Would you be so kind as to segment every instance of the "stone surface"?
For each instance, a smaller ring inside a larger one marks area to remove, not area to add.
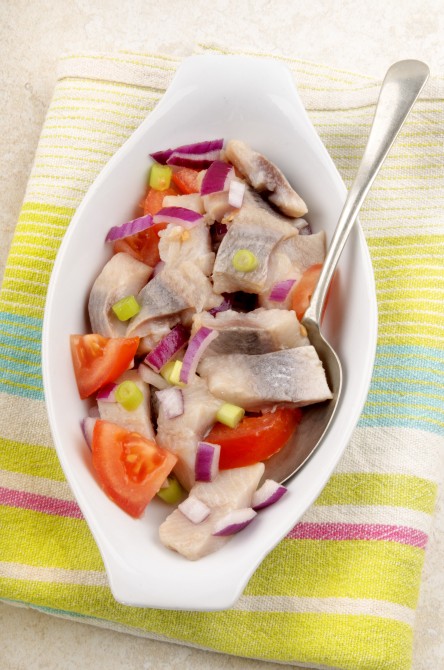
[[[391,3],[381,0],[253,0],[192,0],[171,0],[167,3],[147,0],[0,0],[0,60],[1,66],[0,165],[1,187],[0,226],[0,273],[1,277],[39,136],[55,82],[55,68],[61,54],[78,50],[153,49],[176,55],[189,55],[197,42],[218,42],[230,47],[285,54],[381,77],[392,62],[402,58],[419,58],[428,62],[434,75],[444,76],[444,18],[442,0],[407,0]],[[80,667],[86,670],[99,668],[200,670],[206,668],[240,670],[259,668],[277,670],[281,665],[239,659],[179,646],[138,638],[48,616],[34,611],[0,604],[0,656],[2,670],[69,670]],[[414,670],[444,667],[444,508],[441,500],[427,553],[415,634]]]

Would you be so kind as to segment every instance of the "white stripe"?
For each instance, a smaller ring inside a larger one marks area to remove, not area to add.
[[[75,584],[93,586],[108,586],[108,582],[105,572],[88,570],[74,570],[58,568],[50,568],[30,566],[22,564],[2,561],[0,564],[0,576],[5,578],[30,581],[36,581],[54,583]]]
[[[436,482],[440,481],[440,463],[444,464],[444,440],[442,436],[417,429],[382,427],[356,427],[352,438],[334,473],[363,473],[386,474],[400,474],[416,476]]]
[[[383,309],[378,310],[378,315],[387,314],[411,314],[411,310],[407,309],[403,309],[397,308],[396,310],[390,309]],[[424,314],[433,316],[438,314],[442,315],[442,309],[436,310],[435,311],[431,310],[426,310],[415,307],[415,314]],[[424,322],[418,322],[418,328],[421,327]],[[402,298],[397,302],[402,304]],[[442,301],[441,304],[442,307]]]
[[[402,296],[401,298],[389,298],[381,300],[378,300],[378,305],[388,303],[411,302],[417,302],[419,298],[415,297],[406,298]],[[428,303],[437,304],[441,306],[443,305],[442,299],[433,299],[421,298],[421,303]],[[378,311],[381,313],[381,310]]]
[[[29,444],[42,445],[51,448],[53,444],[49,426],[45,404],[44,402],[15,396],[13,402],[11,402],[11,396],[0,391],[0,402],[1,406],[8,407],[8,412],[0,412],[0,435],[5,439]]]
[[[45,273],[49,275],[51,274],[51,270],[42,270],[38,268],[35,268],[27,266],[20,265],[18,264],[8,263],[8,271],[12,268],[33,272],[37,272],[40,274]]]
[[[50,234],[37,233],[30,231],[16,231],[14,236],[16,240],[18,237],[25,238],[31,237],[33,239],[37,238],[35,237],[51,240],[61,240],[64,236],[64,231],[67,227],[60,226],[64,230],[59,234],[54,233]],[[46,229],[46,224],[42,224],[45,225]]]
[[[33,255],[32,257],[33,261],[37,261],[47,263],[53,264],[54,262],[55,261],[49,259],[40,257]],[[25,258],[29,258],[29,254],[24,254],[10,253],[8,257],[8,262],[10,258],[17,258],[21,259]],[[33,267],[29,267],[26,269],[36,269]]]
[[[411,626],[414,622],[415,612],[411,608],[383,600],[346,598],[338,598],[332,597],[326,598],[279,596],[270,596],[241,596],[233,608],[235,610],[255,612],[278,612],[308,614],[317,614],[321,613],[339,615],[374,616],[396,620]]]
[[[300,521],[304,523],[332,523],[389,525],[406,527],[429,534],[432,521],[432,516],[426,513],[401,507],[387,506],[357,505],[314,505],[304,514]]]
[[[40,282],[28,279],[24,279],[19,277],[18,278],[9,276],[4,278],[9,282],[11,281],[21,283],[26,282],[26,284],[29,284],[42,287],[47,288],[48,284],[47,282]],[[18,292],[15,289],[14,290],[14,292]]]
[[[407,337],[416,339],[418,338],[428,340],[432,340],[438,342],[444,341],[444,336],[431,335],[427,333],[420,333],[418,332],[414,334],[407,335]],[[380,327],[380,338],[394,338],[399,342],[399,332],[394,333],[390,332],[386,332]]]
[[[51,497],[70,502],[74,501],[74,496],[68,484],[63,481],[57,481],[42,477],[35,476],[4,470],[0,470],[0,483],[2,487],[14,490],[18,490],[33,494]]]

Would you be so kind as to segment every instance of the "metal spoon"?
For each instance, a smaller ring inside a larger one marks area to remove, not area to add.
[[[278,453],[266,462],[265,476],[281,482],[287,481],[306,461],[323,440],[333,419],[340,402],[343,379],[341,363],[336,353],[321,333],[320,326],[323,307],[334,271],[351,230],[366,196],[405,120],[429,76],[429,67],[421,61],[405,60],[396,63],[390,67],[383,81],[366,147],[354,181],[350,189],[328,250],[320,277],[302,321],[308,333],[309,340],[316,350],[324,366],[333,397],[331,401],[311,406],[305,410],[304,417],[292,441]]]

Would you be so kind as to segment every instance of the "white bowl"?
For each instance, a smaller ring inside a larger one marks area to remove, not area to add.
[[[194,610],[217,610],[233,606],[258,564],[288,532],[321,492],[347,445],[365,402],[374,361],[377,325],[376,303],[372,269],[362,230],[356,225],[340,261],[339,274],[324,322],[326,334],[340,355],[345,373],[343,399],[328,434],[318,450],[289,484],[289,492],[279,503],[261,512],[253,523],[218,552],[192,563],[164,547],[158,539],[158,527],[170,510],[158,500],[151,502],[141,520],[132,519],[107,498],[95,479],[89,453],[80,431],[80,422],[87,412],[87,403],[79,399],[72,366],[69,344],[69,334],[87,332],[86,305],[90,287],[111,253],[103,241],[109,228],[128,220],[143,191],[150,162],[148,152],[200,140],[222,137],[242,139],[276,162],[308,204],[313,231],[324,229],[330,238],[345,198],[346,189],[329,155],[312,126],[295,89],[289,70],[275,61],[233,56],[198,56],[185,59],[161,102],[107,165],[88,192],[71,223],[60,248],[49,284],[43,331],[43,378],[50,424],[59,459],[76,498],[100,549],[114,597],[120,602],[137,606]]]

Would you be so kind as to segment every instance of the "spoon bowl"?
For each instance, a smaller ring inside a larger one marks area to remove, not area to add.
[[[389,68],[382,84],[371,129],[360,165],[345,202],[330,244],[319,279],[301,323],[306,328],[309,340],[316,350],[323,364],[333,397],[330,401],[314,405],[307,408],[302,422],[293,439],[277,454],[267,461],[265,475],[282,483],[288,481],[304,464],[322,442],[340,404],[343,384],[343,373],[340,358],[321,332],[321,324],[324,305],[336,266],[367,194],[405,120],[429,77],[429,67],[422,62],[415,60],[403,60],[394,64]]]

